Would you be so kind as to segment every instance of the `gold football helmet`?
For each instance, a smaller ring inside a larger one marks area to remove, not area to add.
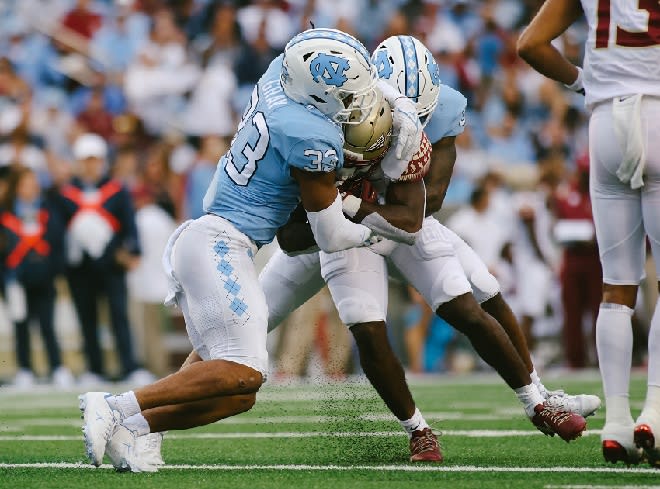
[[[392,120],[391,107],[378,89],[377,91],[377,102],[371,109],[365,120],[359,124],[344,125],[343,129],[345,141],[343,147],[346,167],[369,165],[384,156],[390,146],[392,133]]]

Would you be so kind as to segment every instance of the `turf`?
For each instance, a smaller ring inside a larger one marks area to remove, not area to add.
[[[421,466],[408,463],[407,439],[372,389],[361,380],[344,382],[264,386],[254,409],[247,413],[203,428],[167,434],[162,451],[168,466],[155,474],[119,474],[108,468],[95,469],[85,464],[76,393],[37,389],[27,394],[0,388],[0,488],[173,488],[328,488],[360,487],[369,488],[433,487],[520,488],[660,486],[660,472],[643,465],[630,468],[605,464],[601,456],[598,433],[604,418],[602,410],[589,420],[586,436],[570,444],[537,433],[523,414],[513,394],[495,376],[425,378],[410,383],[418,405],[432,426],[443,433],[441,439],[446,462],[441,465]],[[561,387],[571,392],[603,393],[596,375],[582,377],[568,376],[547,382],[551,388]],[[643,377],[634,376],[631,392],[634,416],[639,412],[645,392]]]

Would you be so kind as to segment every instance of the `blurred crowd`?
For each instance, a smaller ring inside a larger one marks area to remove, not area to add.
[[[467,130],[456,139],[458,160],[440,218],[470,244],[492,270],[525,329],[538,363],[580,368],[595,365],[593,326],[600,296],[600,269],[588,194],[587,121],[582,98],[543,78],[516,56],[515,45],[519,34],[543,0],[235,0],[6,0],[0,4],[0,195],[4,214],[15,216],[26,229],[18,229],[4,218],[2,246],[5,313],[13,325],[18,371],[14,382],[25,385],[35,382],[30,351],[30,320],[39,322],[53,380],[63,385],[73,382],[72,369],[81,380],[96,381],[115,375],[136,382],[149,380],[149,370],[161,376],[175,366],[168,356],[172,319],[161,307],[166,285],[159,261],[166,239],[179,221],[202,215],[202,199],[219,158],[226,150],[254,84],[293,34],[312,26],[337,28],[357,36],[371,50],[389,35],[413,34],[429,47],[439,64],[442,82],[461,91],[468,99]],[[274,369],[283,376],[305,375],[313,356],[333,378],[355,371],[349,336],[339,321],[326,294],[292,316],[273,338]],[[415,372],[466,370],[480,367],[464,342],[428,310],[414,291],[392,281],[391,336],[408,368]],[[66,367],[57,340],[62,326],[53,323],[53,303],[63,298],[74,303],[84,357],[81,367]],[[106,302],[120,366],[111,374],[102,363],[104,343],[99,344],[98,297]],[[556,44],[573,62],[580,63],[587,25],[577,23]],[[18,246],[28,247],[25,257],[49,257],[49,265],[28,280],[16,270],[31,263],[8,264],[10,254]],[[119,218],[127,221],[116,228],[110,219],[85,219],[85,211],[112,201]],[[643,305],[656,302],[647,296],[635,317],[643,338],[647,315]],[[78,246],[58,241],[62,229],[79,232]],[[40,208],[63,217],[40,222]],[[116,180],[124,186],[115,193],[103,186]],[[645,361],[641,344],[636,361]],[[33,238],[35,229],[41,229],[40,241]]]

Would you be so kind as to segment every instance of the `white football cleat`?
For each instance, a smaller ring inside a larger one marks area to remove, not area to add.
[[[25,369],[19,369],[15,375],[11,385],[19,389],[28,389],[33,387],[36,383],[36,378],[32,371]]]
[[[165,464],[162,458],[161,449],[162,441],[165,433],[151,433],[138,437],[137,442],[137,451],[147,463],[157,466],[161,466]]]
[[[634,438],[634,426],[631,419],[629,424],[607,423],[601,432],[602,452],[606,461],[614,464],[621,461],[627,465],[638,464],[642,457],[642,450],[635,445]]]
[[[105,398],[111,394],[104,392],[89,392],[79,396],[79,407],[83,414],[84,424],[82,428],[86,451],[87,456],[92,464],[99,467],[102,463],[107,443],[113,435],[118,423],[120,416],[119,411],[112,411]]]
[[[138,437],[135,433],[119,423],[112,437],[107,444],[106,451],[113,465],[118,472],[156,472],[158,469],[158,465],[150,462],[148,459],[153,458],[153,453],[144,450],[148,442],[147,435]]]
[[[547,391],[543,392],[548,395],[544,396],[546,399],[553,398],[554,402],[561,405],[563,410],[581,415],[585,418],[594,415],[601,404],[601,400],[598,396],[585,394],[573,395],[566,394],[563,390]]]
[[[637,420],[634,429],[634,440],[637,447],[644,450],[648,462],[652,467],[660,468],[660,413],[653,409],[644,409],[642,413]]]

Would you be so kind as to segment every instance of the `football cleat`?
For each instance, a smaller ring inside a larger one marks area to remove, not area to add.
[[[554,398],[554,402],[561,404],[563,410],[578,414],[585,418],[594,415],[602,403],[598,396],[585,394],[573,395],[566,394],[563,390],[557,390],[555,391],[544,391],[546,399]]]
[[[159,464],[153,463],[153,453],[149,453],[146,449],[150,439],[148,435],[142,436],[138,436],[132,431],[119,423],[114,433],[108,442],[106,448],[106,452],[114,467],[119,472],[156,472]]]
[[[542,404],[537,405],[534,409],[536,414],[530,418],[533,424],[543,433],[549,436],[559,435],[564,441],[568,442],[579,437],[586,428],[586,420],[579,414],[566,411],[557,399],[549,398]]]
[[[656,441],[655,433],[659,433],[658,424],[642,414],[638,419],[634,431],[634,442],[637,447],[643,449],[647,459],[650,465],[657,468],[660,468],[660,448]]]
[[[111,394],[103,392],[89,392],[79,396],[79,407],[83,414],[84,424],[82,428],[86,451],[86,454],[92,464],[98,467],[102,463],[107,443],[113,435],[117,425],[120,416],[119,412],[112,410],[105,399]]]
[[[161,466],[165,464],[162,458],[161,449],[162,441],[165,433],[160,433],[151,433],[138,437],[137,442],[137,450],[144,460],[146,462],[152,465]]]
[[[637,464],[641,461],[642,455],[642,450],[636,447],[633,438],[633,428],[632,424],[628,425],[610,423],[605,425],[601,434],[602,450],[605,461],[615,464],[620,461],[628,465]]]
[[[443,460],[443,456],[440,449],[439,443],[436,436],[429,427],[422,429],[413,431],[410,441],[410,450],[411,454],[410,459],[411,462],[436,462],[441,463]]]

